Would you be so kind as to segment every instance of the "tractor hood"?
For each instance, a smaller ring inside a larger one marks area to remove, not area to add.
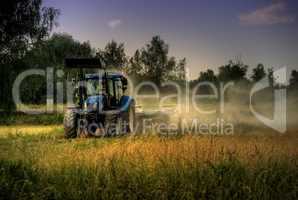
[[[85,101],[84,105],[84,109],[89,112],[96,111],[101,111],[103,110],[103,106],[104,96],[102,95],[98,95],[94,96],[89,96]]]

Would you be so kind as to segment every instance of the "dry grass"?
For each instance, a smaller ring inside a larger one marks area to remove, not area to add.
[[[11,158],[17,157],[21,159],[28,159],[27,153],[39,158],[37,162],[39,166],[73,163],[74,162],[81,162],[94,165],[103,161],[113,159],[118,157],[126,159],[136,163],[145,163],[154,166],[161,160],[166,159],[170,162],[179,161],[187,163],[196,162],[206,163],[207,162],[217,162],[230,157],[235,157],[245,164],[250,164],[255,163],[260,160],[280,159],[287,160],[298,158],[298,137],[296,134],[282,135],[273,135],[275,134],[257,136],[253,135],[229,136],[195,136],[189,135],[177,137],[141,136],[136,137],[106,138],[97,138],[79,139],[68,141],[63,138],[63,130],[61,126],[0,126],[0,138],[9,143],[9,150],[6,155]]]
[[[44,125],[45,126],[27,125],[16,125],[14,126],[0,126],[0,137],[6,137],[14,135],[22,136],[27,135],[40,135],[52,133],[60,129],[61,131],[62,126]]]
[[[269,199],[275,195],[279,197],[288,196],[292,198],[297,194],[298,139],[297,134],[283,135],[243,136],[194,136],[168,137],[148,136],[94,139],[96,138],[66,140],[62,137],[63,133],[62,127],[50,126],[19,126],[17,127],[0,127],[0,141],[2,173],[0,182],[8,182],[9,187],[25,187],[23,181],[33,183],[27,190],[13,190],[16,196],[9,196],[15,198],[32,198],[32,194],[39,198],[50,198],[52,194],[57,198],[75,198],[104,199],[143,198],[147,199],[158,198],[164,199],[173,198],[183,199],[187,197],[191,199],[204,198],[227,198],[234,194],[234,198],[257,198],[265,196]],[[19,180],[18,172],[14,172],[18,169],[27,174]],[[10,189],[5,188],[2,192],[9,193]],[[39,189],[47,187],[46,191]],[[281,186],[276,183],[279,179]]]

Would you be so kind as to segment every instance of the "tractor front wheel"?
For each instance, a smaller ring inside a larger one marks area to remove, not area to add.
[[[65,112],[64,119],[64,134],[65,138],[69,139],[72,138],[76,138],[77,136],[77,114],[74,109],[69,109]]]

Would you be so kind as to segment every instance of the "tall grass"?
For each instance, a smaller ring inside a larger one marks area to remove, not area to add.
[[[63,121],[63,114],[59,113],[55,114],[38,114],[40,115],[34,114],[36,115],[32,114],[31,115],[22,113],[0,113],[0,124],[3,125],[20,125],[24,124],[37,125],[44,125],[61,124]]]
[[[63,131],[61,127],[53,128],[37,134],[28,134],[26,129],[21,129],[17,134],[2,132],[0,139],[0,198],[5,199],[262,199],[297,199],[298,191],[298,163],[297,136],[293,135],[286,136],[223,136],[219,137],[209,136],[158,137],[154,136],[66,140],[61,137]]]

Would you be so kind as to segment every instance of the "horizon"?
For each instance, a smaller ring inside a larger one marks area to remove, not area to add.
[[[190,71],[190,79],[196,79],[201,71],[211,69],[217,72],[217,68],[234,59],[240,59],[249,66],[248,73],[261,62],[267,68],[277,68],[287,66],[292,70],[298,68],[298,60],[297,55],[298,45],[298,25],[297,18],[298,2],[293,0],[256,0],[241,2],[233,0],[228,2],[200,0],[200,1],[191,0],[186,3],[177,0],[171,1],[167,0],[162,2],[130,0],[126,2],[117,0],[107,1],[97,1],[93,0],[83,1],[71,1],[45,0],[43,6],[52,6],[62,11],[58,21],[60,26],[54,28],[53,32],[70,34],[78,41],[89,41],[93,48],[102,49],[109,41],[114,40],[125,44],[126,55],[132,56],[134,52],[147,44],[154,35],[160,35],[169,45],[170,49],[169,54],[181,59],[185,57]]]

